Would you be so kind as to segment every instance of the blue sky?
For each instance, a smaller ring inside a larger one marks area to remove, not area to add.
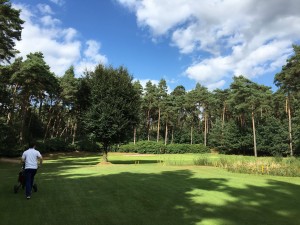
[[[25,21],[21,42],[16,43],[16,47],[20,52],[20,56],[24,57],[31,52],[41,51],[45,55],[45,60],[56,75],[61,76],[72,64],[75,68],[76,76],[82,76],[84,69],[93,70],[94,66],[100,63],[116,67],[125,66],[136,80],[140,80],[143,85],[149,80],[156,84],[162,78],[166,80],[171,92],[177,85],[182,85],[188,90],[193,89],[198,82],[212,90],[216,88],[224,89],[230,85],[233,76],[242,74],[255,82],[269,86],[273,86],[274,75],[279,71],[289,55],[293,54],[292,43],[299,43],[300,37],[300,5],[297,0],[198,0],[91,0],[87,1],[75,0],[12,0],[13,6],[22,10],[21,16]]]

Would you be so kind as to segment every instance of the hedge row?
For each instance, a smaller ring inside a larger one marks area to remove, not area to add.
[[[205,153],[210,152],[209,148],[201,144],[173,144],[163,145],[165,144],[161,142],[147,141],[140,141],[135,144],[131,143],[125,145],[121,145],[118,150],[120,152],[131,152],[143,154],[173,154],[192,153]]]

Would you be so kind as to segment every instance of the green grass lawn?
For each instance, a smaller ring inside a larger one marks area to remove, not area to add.
[[[220,168],[195,166],[191,163],[196,155],[144,155],[140,156],[125,154],[109,153],[109,159],[113,164],[99,165],[100,156],[96,154],[81,155],[57,155],[47,158],[36,176],[36,182],[38,186],[38,192],[33,194],[31,200],[26,200],[23,189],[18,194],[13,194],[13,187],[17,180],[20,164],[4,162],[0,162],[0,224],[7,225],[103,225],[117,224],[124,225],[191,225],[197,224],[210,225],[300,225],[300,177],[282,177],[263,175],[255,175],[232,173]]]

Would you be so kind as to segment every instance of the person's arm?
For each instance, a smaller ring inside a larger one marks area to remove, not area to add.
[[[43,162],[43,158],[41,156],[39,159],[40,163],[39,167],[40,166],[41,167]]]
[[[25,161],[25,157],[24,152],[21,157],[21,163],[24,163]]]

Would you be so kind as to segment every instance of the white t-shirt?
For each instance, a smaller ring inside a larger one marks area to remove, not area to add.
[[[25,162],[25,169],[37,169],[38,167],[38,158],[42,158],[42,157],[39,151],[38,151],[33,148],[30,148],[24,152],[22,156],[22,158]]]

